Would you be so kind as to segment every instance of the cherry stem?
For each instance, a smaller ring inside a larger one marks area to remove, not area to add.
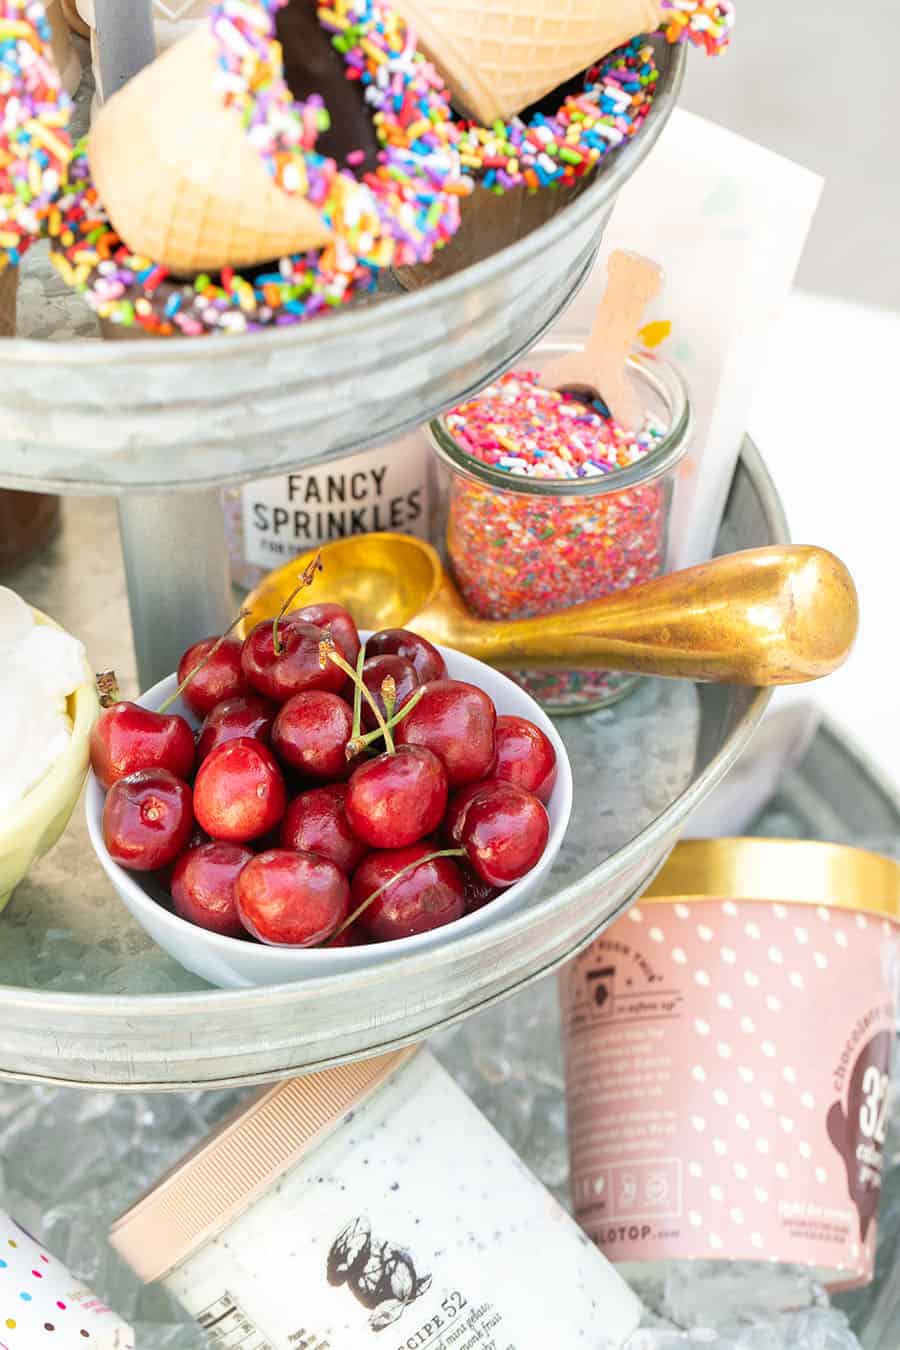
[[[325,662],[329,660],[350,677],[359,696],[366,699],[378,723],[378,734],[383,735],[389,753],[394,753],[395,747],[391,733],[374,697],[364,682],[361,674],[354,670],[335,648],[333,638],[328,634],[320,644],[320,663],[325,669]],[[357,752],[351,748],[355,742],[351,739],[347,746],[347,759],[353,758]]]
[[[276,655],[280,655],[284,649],[279,634],[279,625],[293,602],[301,591],[312,584],[317,572],[323,570],[323,564],[321,560],[321,550],[320,548],[298,577],[298,584],[293,591],[285,600],[281,608],[273,621],[273,649]]]
[[[386,725],[389,730],[393,730],[413,709],[421,699],[426,691],[423,685],[412,693],[396,713],[388,719]],[[352,757],[364,750],[381,736],[380,728],[363,735],[358,735],[348,743],[348,752],[353,747],[352,755],[348,754],[348,758]]]
[[[405,875],[428,862],[444,857],[458,857],[465,856],[465,850],[460,848],[442,850],[431,853],[406,865],[391,878],[368,896],[341,924],[323,945],[328,945],[356,921],[365,910],[391,886]]]
[[[115,671],[107,671],[96,674],[96,686],[101,708],[107,709],[120,700],[120,692]]]
[[[251,613],[248,609],[242,609],[229,626],[217,640],[210,650],[187,675],[170,696],[156,709],[160,713],[165,713],[176,701],[198,673],[212,658],[216,654],[235,627]]]
[[[351,743],[355,743],[360,739],[361,725],[361,716],[362,696],[361,687],[363,683],[362,675],[365,659],[366,643],[362,642],[358,656],[356,668],[357,679],[354,684],[353,718],[351,736]]]

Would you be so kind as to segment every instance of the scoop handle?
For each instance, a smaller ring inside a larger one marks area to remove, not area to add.
[[[588,389],[599,393],[617,422],[628,430],[636,431],[643,422],[644,411],[627,375],[626,364],[628,355],[647,306],[660,290],[663,274],[658,264],[638,254],[617,249],[609,257],[607,285],[601,298],[587,342],[582,350],[567,354],[550,363],[541,374],[540,383],[547,388],[564,389]]]
[[[594,668],[739,685],[770,686],[802,683],[823,677],[842,665],[850,653],[858,627],[858,600],[853,580],[843,563],[828,551],[812,546],[777,546],[744,551],[640,584],[628,590],[543,617],[497,624],[479,623],[461,633],[463,649],[503,669],[540,668]]]

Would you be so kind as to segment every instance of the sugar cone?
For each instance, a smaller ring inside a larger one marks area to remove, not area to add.
[[[510,117],[540,99],[603,56],[640,33],[655,31],[662,19],[660,0],[495,0],[394,0],[395,6],[414,29],[421,48],[440,70],[457,108],[483,124]]]
[[[98,193],[117,231],[132,251],[180,273],[216,270],[224,266],[251,266],[287,254],[322,247],[331,233],[319,214],[304,197],[288,195],[276,187],[244,132],[237,111],[225,107],[214,82],[217,70],[213,38],[203,29],[178,42],[107,101],[96,118],[89,140],[89,162]]]
[[[7,266],[0,275],[0,337],[13,337],[16,333],[17,312],[18,268],[13,266]]]

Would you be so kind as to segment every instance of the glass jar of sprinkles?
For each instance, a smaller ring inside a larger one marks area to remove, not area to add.
[[[547,476],[548,462],[537,462],[543,452],[532,438],[519,443],[506,434],[501,419],[488,425],[497,436],[496,461],[488,464],[467,449],[461,432],[453,431],[455,420],[491,391],[432,423],[430,431],[442,481],[442,507],[435,544],[444,551],[467,607],[481,619],[511,620],[548,614],[634,586],[667,570],[668,532],[676,468],[688,446],[691,418],[687,389],[676,369],[655,354],[640,352],[628,361],[648,416],[641,433],[609,448],[619,461],[600,468],[593,464],[578,477],[580,465],[571,465],[572,477]],[[620,672],[565,669],[511,672],[512,676],[552,713],[583,712],[605,707],[627,694],[642,677]],[[541,344],[527,359],[533,372],[572,345]],[[517,451],[523,443],[531,447],[524,467]],[[597,420],[596,411],[585,407],[586,418]],[[572,437],[580,436],[574,419]]]

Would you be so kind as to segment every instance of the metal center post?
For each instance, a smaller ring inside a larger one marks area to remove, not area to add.
[[[119,521],[139,679],[144,689],[174,670],[184,649],[198,638],[221,631],[229,621],[232,604],[221,493],[214,489],[162,494],[127,494],[119,500]],[[111,95],[156,57],[156,49],[151,0],[95,0],[95,18],[102,86]]]

